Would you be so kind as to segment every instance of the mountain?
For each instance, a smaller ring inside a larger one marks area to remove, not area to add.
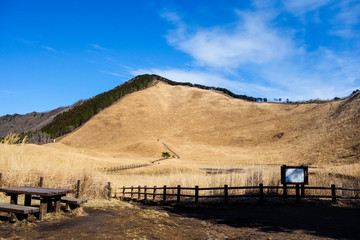
[[[234,94],[227,89],[221,88],[209,87],[197,84],[175,82],[159,76],[157,75],[150,75],[146,74],[144,75],[140,75],[120,85],[109,91],[105,92],[85,101],[81,104],[71,109],[56,116],[52,122],[42,128],[41,131],[50,134],[52,138],[59,137],[73,131],[73,130],[82,125],[95,115],[118,100],[127,95],[147,88],[151,86],[156,79],[174,86],[179,85],[199,88],[203,89],[220,91],[230,96],[251,101],[263,101],[263,98],[257,98]]]
[[[163,81],[153,80],[150,87],[126,95],[113,104],[97,114],[75,131],[63,138],[60,143],[71,147],[109,153],[115,157],[134,156],[152,158],[160,157],[161,152],[166,151],[163,142],[182,158],[191,159],[195,161],[229,161],[241,159],[249,163],[266,162],[277,163],[290,162],[309,164],[330,162],[342,164],[356,162],[360,156],[360,95],[358,91],[346,99],[336,101],[308,103],[262,103],[246,101],[228,96],[222,92],[214,90],[210,91],[189,86],[171,85]]]
[[[48,112],[34,112],[22,115],[18,114],[11,115],[7,115],[0,117],[0,138],[4,137],[10,133],[15,133],[19,134],[27,132],[33,132],[37,131],[43,127],[51,122],[54,118],[56,116],[61,113],[70,109],[70,107],[61,107]]]
[[[154,80],[160,80],[174,86],[179,85],[219,91],[235,98],[244,99],[248,101],[267,101],[266,99],[250,97],[245,95],[237,95],[224,88],[220,88],[210,87],[198,84],[185,83],[175,82],[157,75],[143,74],[145,75],[140,75],[120,85],[109,91],[97,95],[85,101],[80,101],[69,107],[59,108],[49,112],[39,114],[35,112],[24,115],[7,115],[0,118],[0,138],[4,137],[11,132],[30,136],[31,143],[47,143],[52,138],[60,137],[71,132],[85,123],[95,115],[104,109],[128,94],[145,89],[152,85]]]

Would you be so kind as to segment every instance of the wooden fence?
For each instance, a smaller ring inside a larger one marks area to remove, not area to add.
[[[99,168],[98,170],[105,172],[115,172],[125,170],[133,169],[137,168],[146,167],[151,165],[157,162],[166,160],[171,158],[159,158],[161,159],[154,160],[149,163],[137,164],[124,165],[115,167],[103,168]]]
[[[149,166],[152,164],[145,163],[143,164],[133,164],[120,166],[116,167],[104,168],[99,168],[98,170],[106,172],[114,172],[118,171],[131,169],[145,167]]]
[[[118,189],[121,196],[117,196],[123,199],[129,199],[151,201],[155,201],[159,200],[164,202],[170,199],[175,200],[177,204],[180,204],[181,200],[190,200],[199,205],[199,199],[217,199],[226,204],[228,203],[229,199],[250,198],[258,198],[260,203],[264,203],[264,198],[296,198],[296,203],[300,203],[300,198],[315,198],[320,199],[324,198],[331,199],[334,204],[339,199],[360,199],[360,189],[352,188],[336,187],[334,184],[329,187],[313,187],[301,185],[289,186],[264,186],[260,184],[257,186],[229,187],[227,184],[222,187],[202,188],[198,186],[192,187],[182,187],[179,185],[176,187],[168,187],[165,185],[162,187],[153,186],[155,187],[140,186],[136,187],[125,187]],[[310,191],[315,192],[324,192],[324,194],[309,194]]]

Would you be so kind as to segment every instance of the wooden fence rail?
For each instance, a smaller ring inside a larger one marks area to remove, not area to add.
[[[188,198],[193,199],[194,203],[198,204],[200,199],[208,199],[215,198],[222,199],[224,204],[228,204],[228,200],[231,198],[258,198],[260,203],[264,203],[264,198],[295,198],[297,203],[300,203],[300,198],[330,198],[334,204],[339,199],[360,199],[360,189],[356,188],[348,188],[340,187],[336,188],[334,184],[329,187],[315,187],[300,185],[299,184],[292,186],[264,186],[262,183],[257,186],[251,186],[229,187],[225,185],[222,187],[200,188],[199,186],[191,187],[182,187],[179,185],[175,187],[169,187],[165,185],[162,187],[135,186],[119,188],[121,194],[120,198],[125,199],[132,199],[152,201],[159,200],[164,202],[170,198],[178,204],[181,202],[181,198]],[[307,194],[305,193],[310,190],[325,191],[325,194]],[[295,194],[289,194],[289,190],[291,191],[295,190]],[[242,194],[238,194],[241,190],[246,192]],[[353,195],[345,194],[343,192],[349,192]],[[339,194],[340,191],[343,194]]]
[[[145,163],[143,164],[136,164],[126,165],[115,167],[105,168],[101,168],[97,169],[100,171],[109,172],[115,172],[125,170],[137,168],[146,167],[151,165],[152,164]]]

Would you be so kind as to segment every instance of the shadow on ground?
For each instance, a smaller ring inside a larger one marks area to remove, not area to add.
[[[266,233],[292,233],[300,230],[307,235],[339,239],[360,239],[360,207],[352,205],[343,206],[333,205],[327,202],[304,202],[298,205],[286,203],[282,204],[248,205],[224,207],[202,207],[180,206],[174,207],[166,206],[162,206],[163,209],[180,216],[194,218],[211,222],[215,224],[223,224],[238,228],[253,228]]]
[[[130,203],[117,200],[113,200],[95,205],[87,205],[77,214],[70,212],[63,212],[57,215],[49,214],[45,220],[40,222],[34,216],[32,220],[13,223],[6,222],[6,217],[1,217],[0,228],[0,239],[131,239],[247,239],[287,239],[291,240],[316,239],[360,239],[359,228],[360,224],[360,207],[343,206],[319,203],[303,202],[299,205],[287,203],[267,203],[261,207],[255,204],[239,204],[235,206],[220,207],[214,206],[203,206],[197,207],[189,205],[181,206],[174,206],[132,202]]]

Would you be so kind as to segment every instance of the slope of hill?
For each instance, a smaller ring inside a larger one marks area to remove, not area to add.
[[[311,163],[332,162],[347,163],[358,161],[360,154],[359,92],[344,100],[320,103],[294,104],[264,103],[250,102],[233,98],[215,91],[210,91],[184,86],[172,86],[160,81],[155,81],[152,87],[127,95],[114,104],[100,112],[80,128],[62,139],[61,143],[73,147],[94,150],[111,154],[115,157],[123,156],[156,158],[160,156],[161,152],[165,151],[162,141],[171,147],[181,158],[198,162],[213,161],[240,161],[244,163],[266,162],[271,163]]]
[[[85,101],[81,104],[68,111],[58,115],[52,122],[51,122],[40,130],[51,135],[53,138],[62,136],[72,131],[86,122],[95,115],[121,98],[131,93],[145,89],[152,85],[153,81],[156,79],[167,83],[171,85],[177,85],[194,87],[204,89],[210,89],[220,91],[235,98],[244,99],[250,101],[266,101],[266,99],[250,97],[243,95],[234,94],[228,90],[223,88],[219,88],[209,87],[197,84],[175,82],[159,76],[157,75],[150,75],[146,74],[144,75],[140,75],[120,85],[109,91],[99,94],[92,98]]]
[[[36,131],[40,129],[51,122],[55,116],[62,112],[69,110],[69,107],[61,107],[48,112],[34,112],[23,115],[17,114],[11,115],[7,115],[0,117],[0,138],[4,137],[10,133],[15,133],[19,134],[27,132],[32,132]]]

